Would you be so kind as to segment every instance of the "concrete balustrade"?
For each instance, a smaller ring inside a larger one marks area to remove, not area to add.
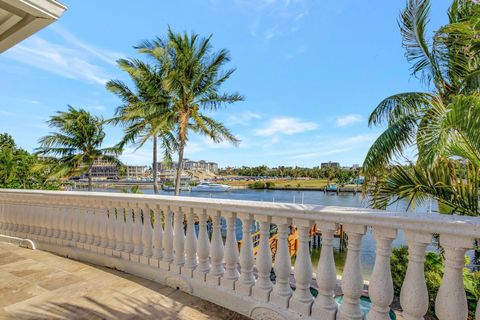
[[[0,190],[0,235],[28,239],[34,242],[37,248],[91,263],[112,267],[168,285],[256,319],[318,319],[322,320],[347,319],[388,320],[389,306],[393,299],[393,287],[390,266],[392,242],[401,230],[409,248],[409,260],[400,298],[404,320],[419,320],[424,318],[429,303],[424,274],[424,263],[427,246],[432,244],[432,234],[439,234],[441,244],[445,251],[445,270],[442,283],[436,298],[436,315],[441,320],[465,320],[467,315],[467,303],[462,278],[465,252],[473,247],[473,241],[480,238],[480,219],[473,217],[443,216],[388,212],[364,209],[177,197],[102,193],[13,190]],[[365,316],[360,309],[360,298],[364,289],[360,257],[360,249],[363,237],[371,227],[376,244],[376,257],[368,291],[372,302],[371,310]],[[334,234],[339,224],[343,225],[348,238],[348,252],[341,283],[345,299],[338,309],[334,299],[334,292],[337,282],[333,252]],[[310,228],[315,223],[321,232],[322,248],[317,270],[313,273],[309,246]],[[298,232],[297,255],[292,269],[288,236],[295,228]],[[254,248],[251,226],[256,222],[259,226],[258,248]],[[276,226],[276,250],[272,256],[270,240],[272,226]],[[242,221],[242,243],[240,249],[237,242],[238,220]],[[315,298],[309,289],[315,281],[318,288],[318,294]],[[270,278],[272,269],[275,275],[274,282]],[[476,319],[480,318],[479,306]]]

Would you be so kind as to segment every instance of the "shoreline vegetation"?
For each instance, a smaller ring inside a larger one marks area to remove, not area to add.
[[[308,191],[347,192],[353,193],[362,192],[362,186],[355,184],[346,184],[341,186],[335,183],[329,182],[325,179],[266,179],[264,180],[258,180],[254,181],[250,180],[216,180],[214,181],[231,186],[233,190],[245,189],[262,190]],[[136,186],[140,189],[151,189],[151,182],[147,181],[93,181],[93,188],[119,188]],[[78,186],[86,186],[86,182],[84,180],[73,183]],[[334,191],[325,189],[330,185],[336,185],[338,190]]]

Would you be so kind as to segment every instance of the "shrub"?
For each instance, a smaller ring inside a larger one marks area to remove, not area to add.
[[[425,265],[425,278],[429,299],[429,304],[427,313],[431,318],[436,319],[434,310],[435,306],[435,299],[442,280],[444,270],[443,259],[441,255],[433,252],[429,252],[426,254]],[[399,296],[408,265],[408,249],[406,245],[393,249],[391,260],[391,269],[395,295]],[[480,272],[470,272],[466,267],[464,270],[464,284],[468,301],[469,313],[469,319],[474,319],[474,314],[477,303],[480,297]]]
[[[267,189],[271,189],[271,188],[275,187],[275,183],[271,181],[267,181],[265,184],[265,186]]]
[[[260,181],[257,181],[253,183],[248,185],[249,188],[252,189],[265,189],[265,183]]]

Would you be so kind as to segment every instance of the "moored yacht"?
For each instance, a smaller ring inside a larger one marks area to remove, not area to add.
[[[231,189],[231,186],[227,185],[214,183],[207,182],[203,182],[192,188],[192,191],[207,192],[222,192],[227,191]]]

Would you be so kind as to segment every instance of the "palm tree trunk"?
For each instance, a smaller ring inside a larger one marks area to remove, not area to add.
[[[183,165],[184,149],[185,145],[185,141],[181,140],[179,144],[177,171],[176,175],[175,186],[175,194],[177,197],[180,193],[181,177]]]
[[[92,167],[90,167],[88,171],[88,191],[92,191],[93,190],[92,179]]]
[[[157,176],[158,169],[157,154],[157,137],[158,136],[154,135],[153,140],[153,162],[152,166],[153,176],[153,185],[154,193],[157,194],[159,193],[158,187]]]

